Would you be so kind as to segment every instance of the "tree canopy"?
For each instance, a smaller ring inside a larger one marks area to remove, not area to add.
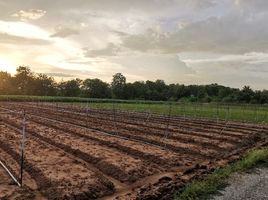
[[[113,76],[110,84],[96,78],[83,80],[78,79],[56,82],[53,77],[43,74],[37,74],[31,71],[30,67],[24,66],[19,66],[14,76],[6,72],[0,71],[0,95],[26,95],[49,96],[83,97],[94,98],[112,98],[121,99],[167,101],[167,100],[178,101],[205,102],[212,102],[245,103],[268,104],[268,90],[259,91],[261,90],[254,91],[248,86],[244,86],[242,89],[226,87],[215,83],[207,85],[189,85],[187,86],[183,84],[166,84],[163,80],[149,81],[137,81],[132,83],[128,83],[125,76],[121,73],[117,73]]]

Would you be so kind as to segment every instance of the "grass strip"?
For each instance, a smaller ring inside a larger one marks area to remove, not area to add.
[[[75,97],[63,97],[41,96],[1,95],[0,96],[0,105],[2,101],[13,102],[44,102],[59,103],[73,106],[84,107],[96,108],[101,109],[115,109],[154,113],[168,115],[170,110],[172,116],[184,116],[189,117],[209,119],[216,120],[235,121],[240,122],[262,124],[268,124],[268,105],[233,104],[213,103],[194,103],[154,101],[132,100],[106,99],[98,99]]]
[[[268,147],[260,149],[250,151],[244,158],[238,161],[223,168],[217,169],[212,173],[207,176],[201,180],[196,180],[186,185],[184,189],[180,192],[175,195],[174,200],[200,200],[209,199],[211,196],[216,194],[222,189],[228,185],[228,178],[233,174],[239,172],[244,172],[254,168],[258,166],[264,166],[262,165],[268,166]]]

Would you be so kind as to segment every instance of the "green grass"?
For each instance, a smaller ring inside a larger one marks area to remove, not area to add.
[[[125,100],[120,100],[102,99],[93,99],[78,97],[63,97],[45,96],[36,96],[18,95],[0,95],[0,101],[19,101],[17,102],[26,101],[30,101],[49,102],[74,102],[78,103],[95,102],[101,103],[110,102],[115,102],[119,103],[124,101]]]
[[[185,103],[177,102],[149,101],[127,100],[99,99],[93,99],[74,97],[50,97],[28,96],[10,96],[0,95],[0,101],[32,101],[55,102],[59,102],[71,104],[75,103],[75,105],[80,106],[88,106],[98,108],[105,108],[110,109],[114,108],[118,109],[127,110],[150,112],[162,114],[168,114],[171,108],[171,115],[176,115],[190,117],[203,118],[214,119],[238,121],[255,123],[264,124],[268,124],[268,105],[237,104],[205,103]]]
[[[189,117],[214,119],[227,120],[246,122],[256,123],[263,124],[268,124],[268,107],[263,105],[235,105],[213,104],[214,103],[206,104],[184,103],[172,103],[171,107],[167,102],[166,104],[160,103],[150,103],[150,104],[139,102],[141,103],[125,103],[123,102],[119,104],[117,103],[106,102],[102,103],[93,102],[89,104],[90,107],[111,109],[114,107],[117,109],[137,111],[150,112],[162,114],[168,114],[171,109],[171,115],[184,116]],[[80,106],[88,106],[88,104],[80,104]]]
[[[183,190],[183,191],[175,195],[174,200],[202,200],[209,199],[212,195],[216,194],[227,185],[227,181],[230,176],[235,173],[239,172],[243,172],[251,169],[255,167],[260,165],[264,165],[268,166],[268,148],[262,148],[264,149],[254,150],[248,153],[246,157],[224,168],[218,169],[211,174],[206,177],[202,180],[197,180],[193,182],[188,184]]]

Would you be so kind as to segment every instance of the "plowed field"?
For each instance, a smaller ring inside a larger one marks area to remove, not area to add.
[[[267,144],[268,126],[221,121],[195,119],[134,112],[130,112],[115,110],[87,109],[49,104],[0,102],[0,159],[18,179],[19,175],[21,127],[22,119],[21,114],[12,111],[20,112],[24,110],[27,118],[24,183],[22,188],[18,188],[0,166],[0,199],[125,199],[171,199],[174,193],[192,179],[200,177],[221,166],[238,159],[251,149],[259,147]]]

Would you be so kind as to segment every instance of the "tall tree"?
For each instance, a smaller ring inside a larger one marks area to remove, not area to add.
[[[11,74],[8,74],[10,73],[0,71],[0,94],[3,95],[8,94],[12,94],[12,79]]]
[[[268,90],[263,90],[261,93],[260,103],[263,104],[265,103],[268,104]]]
[[[133,87],[134,92],[134,96],[133,99],[137,99],[144,100],[146,99],[146,95],[148,88],[144,81],[137,81],[131,84]]]
[[[113,94],[114,97],[119,99],[123,99],[125,95],[124,96],[124,91],[126,84],[126,77],[120,73],[116,73],[113,77],[113,79],[111,85],[112,90]]]
[[[17,74],[16,72],[14,79],[14,84],[16,88],[17,93],[23,95],[31,95],[33,94],[33,90],[34,84],[33,85],[34,79],[34,74],[30,69],[28,66],[21,66],[16,69]]]
[[[251,90],[250,86],[244,86],[242,90],[240,91],[239,96],[239,101],[242,102],[249,103],[254,95],[254,93],[252,89]]]
[[[81,82],[83,82],[79,79],[75,79],[71,80],[64,82],[59,83],[58,88],[60,97],[61,96],[72,97],[76,97],[80,96],[81,92],[80,85],[81,87]]]
[[[56,83],[54,79],[55,78],[50,77],[45,74],[37,74],[37,76],[34,81],[34,93],[35,95],[46,96],[52,96],[56,95]]]
[[[104,82],[99,79],[87,79],[83,81],[82,88],[82,93],[84,97],[97,98],[110,98],[111,96],[111,91],[108,84]]]

